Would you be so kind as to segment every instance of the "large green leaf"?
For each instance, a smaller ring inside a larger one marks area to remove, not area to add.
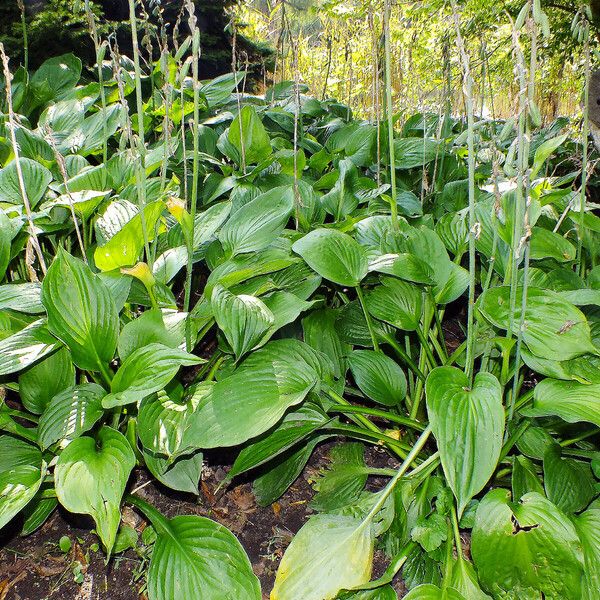
[[[33,363],[54,351],[59,345],[58,340],[49,334],[45,321],[40,319],[32,323],[16,333],[0,341],[0,376],[21,371]]]
[[[154,546],[148,571],[148,600],[180,600],[200,597],[204,600],[261,600],[260,584],[253,572],[246,553],[234,535],[222,525],[205,517],[193,516],[179,516],[169,519],[154,514],[152,520],[158,535]]]
[[[257,440],[242,449],[228,474],[228,478],[232,478],[238,475],[263,464],[291,448],[308,437],[318,429],[327,423],[328,419],[324,413],[308,403],[297,410],[288,414],[277,428],[272,431],[266,433]]]
[[[255,108],[251,105],[247,105],[242,108],[240,112],[233,121],[229,129],[228,138],[229,143],[237,150],[238,156],[237,162],[241,165],[242,157],[246,165],[257,164],[269,157],[272,152],[269,136],[256,112]]]
[[[395,276],[405,280],[417,283],[430,284],[435,283],[433,270],[426,262],[414,255],[406,253],[400,254],[385,254],[377,257],[369,262],[369,270]]]
[[[196,452],[192,454],[180,457],[171,463],[170,459],[163,458],[143,448],[143,457],[147,468],[158,481],[169,488],[179,491],[198,495],[199,491],[199,482],[202,474],[203,466],[203,456],[202,452]]]
[[[595,494],[595,483],[589,463],[568,458],[561,457],[561,448],[558,444],[553,444],[546,451],[543,462],[544,472],[544,485],[547,498],[566,514],[579,512],[588,506]]]
[[[139,212],[130,220],[103,245],[97,247],[94,253],[94,262],[101,271],[110,271],[121,267],[135,265],[144,247],[144,232],[141,213]],[[158,200],[144,206],[144,216],[147,236],[149,240],[153,239],[156,225],[164,209],[163,201]]]
[[[187,447],[195,448],[208,448],[237,445],[259,435],[269,429],[279,421],[287,409],[301,402],[321,378],[314,351],[300,341],[288,339],[271,342],[249,356],[233,374],[217,382],[208,396],[202,389],[203,397],[196,412],[191,416],[185,438]]]
[[[294,202],[293,190],[290,186],[274,188],[250,201],[235,212],[220,230],[218,237],[226,253],[234,256],[240,254],[262,250],[271,244],[282,232],[291,214]]]
[[[294,243],[292,247],[293,251],[300,255],[311,268],[321,276],[339,285],[356,287],[368,272],[368,257],[365,249],[350,236],[337,230],[320,228],[312,231]]]
[[[343,589],[349,589],[364,584],[370,580],[374,547],[374,537],[371,522],[348,516],[323,514],[311,517],[295,536],[285,553],[278,569],[274,587],[270,600],[331,600]]]
[[[560,361],[571,359],[586,353],[599,353],[591,341],[589,325],[585,316],[579,309],[553,292],[539,288],[529,287],[527,293],[527,299],[522,332],[522,338],[532,353],[543,358]],[[508,329],[510,325],[510,288],[506,286],[487,289],[478,299],[477,306],[486,319],[500,329]],[[511,332],[516,336],[520,325],[522,296],[523,288],[518,288]]]
[[[118,312],[111,294],[107,287],[89,267],[63,250],[59,250],[43,281],[42,292],[42,301],[48,313],[48,329],[69,347],[75,364],[82,369],[95,371],[109,363],[113,358],[117,343],[119,324]]]
[[[52,176],[49,170],[39,163],[28,158],[20,158],[19,163],[22,173],[26,197],[31,207],[34,208],[44,195],[49,184],[52,180]],[[0,170],[0,202],[6,202],[20,205],[24,204],[23,196],[19,181],[16,162],[12,161],[7,166]]]
[[[191,366],[206,362],[202,359],[177,348],[171,348],[159,343],[151,343],[135,351],[124,361],[112,380],[111,385],[111,394],[105,397],[103,401],[103,407],[108,408],[139,401],[145,397],[164,388],[177,373],[181,366]]]
[[[504,412],[502,404],[502,389],[496,377],[489,373],[478,373],[471,388],[467,376],[459,369],[452,367],[438,367],[429,374],[426,383],[427,408],[431,426],[437,441],[445,476],[457,500],[459,516],[473,496],[483,489],[495,470],[501,452],[504,429]]]
[[[584,575],[582,585],[582,591],[581,600],[595,600],[600,597],[600,509],[596,508],[591,508],[578,516],[574,517],[574,524],[582,544],[584,557],[585,567]]]
[[[247,295],[234,295],[221,285],[217,285],[212,289],[211,304],[215,320],[217,324],[225,336],[237,359],[260,343],[269,329],[273,326],[275,319],[273,314],[259,298]]]
[[[58,440],[73,440],[90,429],[103,416],[102,399],[106,394],[105,390],[99,385],[94,383],[89,383],[72,387],[61,392],[54,396],[40,417],[38,433],[38,442],[43,451]]]
[[[527,494],[517,503],[511,503],[509,491],[496,489],[488,493],[478,507],[472,535],[471,552],[481,583],[494,597],[509,600],[539,600],[542,596],[548,600],[580,600],[583,570],[583,556],[581,543],[573,525],[565,515],[549,501],[535,492]]]
[[[584,384],[573,381],[566,381],[551,379],[545,379],[535,387],[533,408],[523,412],[533,416],[557,416],[570,423],[575,423],[583,421],[593,423],[600,428],[600,384]]]
[[[394,145],[395,163],[396,169],[409,169],[423,166],[435,159],[439,151],[438,144],[434,139],[410,137],[395,140]]]
[[[388,406],[398,405],[406,397],[407,385],[405,374],[397,363],[383,353],[370,350],[355,350],[348,357],[349,365],[356,383],[362,392],[373,401]]]
[[[19,392],[21,401],[26,409],[36,414],[41,414],[54,396],[75,384],[75,370],[69,350],[65,348],[61,348],[21,373],[19,377]]]
[[[57,496],[61,504],[71,512],[91,515],[96,523],[97,532],[108,553],[112,551],[120,520],[120,502],[131,471],[135,465],[135,456],[126,438],[119,432],[105,425],[97,434],[96,439],[86,436],[79,437],[68,445],[59,456],[55,470],[55,483]]]
[[[62,94],[71,91],[73,87],[77,84],[81,75],[82,67],[82,63],[80,59],[69,53],[47,59],[42,64],[31,77],[30,84],[35,97],[44,103],[50,100],[57,98]]]
[[[413,331],[418,328],[421,317],[423,292],[416,285],[390,277],[385,277],[380,285],[368,292],[366,296],[366,304],[368,312],[376,318],[405,331]]]

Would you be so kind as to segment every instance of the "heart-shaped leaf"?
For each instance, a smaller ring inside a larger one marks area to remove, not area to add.
[[[349,365],[356,383],[361,391],[373,401],[386,406],[396,406],[406,397],[407,385],[405,374],[397,363],[383,353],[370,350],[356,350],[348,356]]]
[[[482,585],[493,597],[514,600],[545,597],[550,600],[580,600],[583,570],[583,556],[581,543],[573,525],[565,515],[549,501],[537,493],[526,494],[518,503],[511,503],[509,491],[496,489],[488,493],[478,506],[471,544],[472,556]]]
[[[57,496],[61,504],[71,512],[91,515],[96,523],[98,534],[109,554],[114,544],[120,520],[120,502],[131,471],[135,465],[135,456],[127,439],[119,432],[104,425],[97,434],[96,439],[88,436],[79,437],[68,445],[59,456],[55,470],[55,483]]]
[[[40,417],[38,433],[38,442],[43,451],[58,440],[73,440],[90,429],[103,416],[102,399],[106,394],[105,390],[99,385],[94,383],[89,383],[72,387],[61,392],[54,396]]]
[[[428,413],[432,429],[437,441],[444,473],[448,482],[457,500],[459,516],[461,515],[469,500],[485,486],[496,468],[502,446],[505,419],[502,401],[502,389],[496,377],[489,373],[477,373],[471,389],[467,376],[459,369],[452,367],[440,367],[433,370],[429,375],[426,382],[426,396]]]
[[[116,349],[119,324],[117,311],[112,295],[104,283],[83,262],[60,249],[48,271],[42,284],[42,301],[48,313],[48,329],[69,347],[75,364],[82,369],[96,371],[103,367],[112,360]]]
[[[224,334],[235,355],[238,359],[247,352],[255,347],[263,338],[274,323],[274,315],[261,300],[253,296],[245,295],[235,295],[220,285],[213,287],[211,299],[211,304],[216,323]]]
[[[294,243],[292,247],[293,251],[300,255],[311,268],[325,279],[344,286],[356,287],[368,272],[368,257],[365,249],[350,236],[337,230],[320,228],[312,231]]]

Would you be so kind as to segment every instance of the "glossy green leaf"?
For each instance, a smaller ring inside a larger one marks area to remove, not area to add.
[[[385,254],[373,259],[369,263],[369,270],[395,276],[408,281],[416,283],[421,283],[430,285],[434,283],[434,274],[432,269],[426,262],[411,254],[404,253],[402,254]]]
[[[104,426],[97,434],[96,439],[86,436],[79,437],[68,445],[59,456],[55,469],[55,481],[57,497],[62,505],[69,511],[92,516],[96,524],[96,530],[108,553],[112,551],[120,520],[120,502],[131,471],[135,465],[135,456],[126,438],[116,430]]]
[[[45,464],[36,466],[32,465],[20,465],[8,470],[0,472],[0,529],[4,526],[32,500],[42,483],[45,473]]]
[[[12,284],[0,285],[0,310],[13,310],[28,314],[40,314],[45,312],[45,308],[41,302],[41,285],[38,283],[24,283],[20,284]]]
[[[49,170],[39,163],[28,158],[20,158],[19,163],[22,173],[25,194],[30,206],[34,209],[46,192],[48,185],[52,180],[52,176]],[[7,166],[0,170],[0,202],[7,202],[11,204],[22,205],[24,204],[23,194],[19,182],[16,162],[13,159]]]
[[[440,588],[433,584],[422,584],[412,589],[408,594],[404,596],[404,600],[466,600],[466,598],[456,590],[450,587]]]
[[[485,589],[495,597],[511,600],[536,600],[543,597],[549,600],[579,600],[581,596],[581,582],[584,570],[582,546],[574,526],[565,515],[548,500],[536,493],[528,493],[517,503],[511,503],[509,492],[502,489],[495,489],[488,493],[477,509],[475,525],[473,529],[471,551],[480,580]]]
[[[348,235],[333,229],[315,229],[294,243],[292,247],[293,251],[300,255],[311,268],[324,278],[340,285],[356,287],[368,272],[368,259],[365,249]]]
[[[54,396],[75,384],[75,370],[69,350],[62,348],[30,367],[19,375],[19,392],[21,401],[26,409],[35,414],[41,414]]]
[[[373,401],[386,406],[396,406],[406,397],[407,384],[404,373],[397,363],[383,353],[370,350],[356,350],[348,356],[349,365],[356,383],[361,391]]]
[[[561,447],[554,443],[545,453],[543,462],[544,474],[544,485],[547,498],[564,512],[568,514],[579,512],[588,506],[595,494],[595,483],[589,463],[561,456]]]
[[[504,431],[504,412],[502,402],[502,389],[496,377],[489,373],[477,373],[471,389],[467,376],[459,369],[452,367],[440,367],[433,370],[427,378],[426,385],[427,408],[431,426],[437,441],[445,476],[457,500],[459,517],[471,498],[483,489],[495,470],[501,450]]]
[[[533,227],[530,243],[530,257],[534,260],[539,259],[552,258],[560,262],[569,262],[575,260],[576,256],[576,251],[575,246],[565,239],[563,236],[541,227]]]
[[[154,454],[144,449],[143,451],[144,461],[148,469],[157,480],[167,487],[173,490],[195,494],[199,494],[199,483],[204,465],[202,452],[196,452],[192,454],[180,457],[173,462]]]
[[[38,432],[38,442],[43,451],[58,440],[71,440],[75,439],[88,430],[103,416],[102,399],[107,393],[100,385],[93,383],[87,383],[69,388],[55,395],[45,409],[40,418]]]
[[[217,324],[225,336],[235,355],[238,359],[246,353],[256,347],[263,339],[268,330],[272,327],[275,321],[274,315],[260,299],[250,295],[234,295],[222,286],[218,285],[213,288],[211,299],[211,304],[215,320]]]
[[[217,236],[227,254],[234,256],[264,249],[268,246],[280,235],[288,221],[293,207],[294,199],[292,187],[287,186],[274,188],[250,201],[237,210],[222,227]]]
[[[40,319],[32,323],[21,330],[0,341],[0,376],[21,371],[45,356],[53,352],[60,344],[48,331],[45,320]]]
[[[582,585],[582,589],[581,600],[594,600],[600,596],[600,509],[596,508],[591,508],[573,519],[575,527],[579,536],[583,549],[585,568]]]
[[[135,351],[124,361],[112,380],[111,385],[111,394],[105,397],[103,401],[103,407],[108,408],[139,401],[145,397],[164,388],[177,373],[181,366],[191,366],[206,362],[202,359],[178,349],[165,346],[159,343],[151,343]]]
[[[327,600],[334,599],[340,590],[353,588],[369,581],[371,574],[374,546],[374,537],[370,521],[365,521],[348,516],[322,514],[311,517],[295,536],[286,551],[280,564],[271,596],[271,600]]]
[[[223,600],[229,598],[239,600],[261,600],[260,584],[253,572],[247,556],[241,545],[234,535],[222,525],[204,517],[194,516],[177,516],[169,520],[161,518],[160,522],[153,523],[158,533],[152,554],[148,571],[148,600],[179,600],[185,598],[196,598],[200,592],[204,600]]]
[[[538,384],[534,391],[534,399],[533,408],[526,413],[536,416],[547,416],[552,415],[557,416],[570,423],[576,423],[582,421],[593,423],[600,427],[600,384],[587,385],[572,381],[565,381],[550,379],[545,379]]]
[[[243,159],[246,165],[256,164],[266,159],[272,152],[269,136],[256,112],[255,108],[250,105],[245,105],[233,121],[229,129],[228,138],[231,145],[237,150],[239,158],[237,162],[240,165]]]
[[[279,421],[287,409],[301,402],[320,379],[314,351],[298,340],[286,339],[272,342],[249,356],[232,375],[218,381],[210,394],[202,399],[197,410],[191,418],[186,437],[186,445],[193,448],[208,448],[237,445],[266,431]]]
[[[42,283],[42,301],[48,313],[48,329],[70,349],[75,364],[82,369],[96,371],[110,362],[113,358],[116,347],[119,326],[118,315],[113,298],[105,284],[81,261],[60,249]]]
[[[366,295],[366,303],[367,309],[372,316],[404,331],[413,331],[418,328],[421,317],[423,292],[416,285],[390,277],[385,277],[380,285],[369,291]]]
[[[135,265],[144,247],[144,237],[141,213],[139,212],[124,225],[103,245],[97,247],[94,253],[94,262],[101,271],[110,271],[121,267]],[[155,201],[145,206],[144,211],[145,225],[149,241],[153,239],[156,225],[164,209],[163,201]]]
[[[548,359],[561,361],[571,359],[589,352],[596,354],[598,352],[591,342],[590,329],[585,316],[580,310],[553,292],[535,287],[528,287],[527,300],[522,333],[522,339],[533,354]],[[510,287],[497,287],[488,289],[478,299],[477,306],[485,318],[498,328],[505,329],[510,328]],[[516,336],[520,321],[522,296],[522,288],[518,288],[511,332]]]

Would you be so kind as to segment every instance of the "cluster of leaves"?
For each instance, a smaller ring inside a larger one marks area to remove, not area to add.
[[[144,511],[157,532],[148,573],[150,600],[184,598],[261,598],[260,587],[239,541],[219,523],[195,516],[165,517],[135,495],[124,495],[133,468],[144,465],[161,483],[177,491],[197,493],[205,449],[240,447],[228,480],[252,471],[257,500],[266,506],[280,497],[300,474],[318,443],[339,436],[359,440],[335,448],[331,467],[317,480],[312,515],[281,559],[272,599],[396,598],[390,582],[400,568],[411,598],[594,598],[600,591],[597,574],[600,557],[596,435],[600,420],[600,315],[599,218],[572,188],[578,179],[577,144],[562,134],[565,119],[535,130],[530,146],[527,237],[515,238],[519,189],[514,186],[519,139],[513,122],[480,121],[477,126],[476,263],[471,265],[479,290],[476,321],[463,342],[460,317],[470,279],[467,263],[468,225],[467,132],[461,120],[420,113],[406,120],[388,148],[386,124],[355,121],[346,105],[310,98],[303,87],[283,81],[261,97],[233,94],[243,74],[232,74],[197,85],[188,75],[184,46],[176,56],[165,54],[144,79],[143,121],[127,109],[135,95],[135,67],[126,59],[114,56],[103,83],[81,81],[81,63],[70,54],[46,61],[32,76],[20,69],[14,76],[0,132],[0,378],[6,393],[0,413],[0,527],[22,512],[24,535],[40,527],[59,504],[69,511],[91,515],[106,553],[114,552],[123,500]],[[398,471],[368,467],[363,456],[364,443],[383,447],[403,462]],[[375,546],[387,553],[391,566],[380,579],[370,582]],[[379,492],[365,489],[369,475],[391,478]],[[471,561],[463,554],[460,530],[471,530]],[[459,339],[452,348],[446,323],[454,319]],[[387,182],[390,167],[396,170],[397,191]],[[469,341],[477,369],[469,373]],[[197,356],[216,338],[216,350]],[[523,243],[532,266],[523,265]]]

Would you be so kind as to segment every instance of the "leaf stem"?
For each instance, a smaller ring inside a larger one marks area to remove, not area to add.
[[[355,289],[364,314],[368,329],[372,340],[373,346],[376,351],[380,351],[379,345],[373,325],[372,319],[370,314],[367,309],[365,302],[364,296],[360,285],[356,285]]]

